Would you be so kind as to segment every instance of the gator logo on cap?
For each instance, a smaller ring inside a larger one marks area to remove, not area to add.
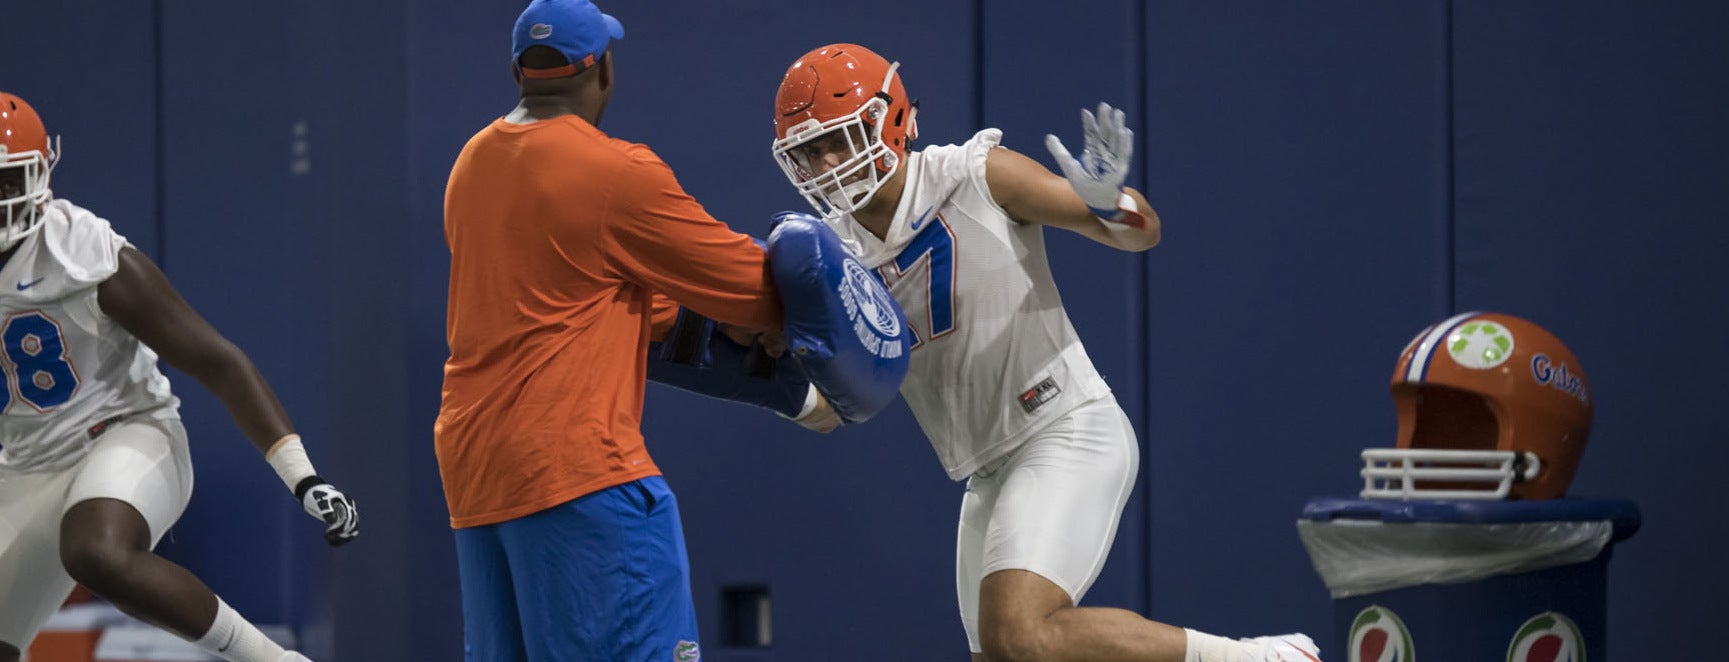
[[[552,25],[541,23],[532,25],[529,32],[530,37],[537,40],[546,39],[552,36],[553,30]]]
[[[1518,629],[1508,649],[1507,662],[1586,662],[1587,658],[1582,635],[1575,623],[1566,616],[1557,612],[1544,612],[1529,619]]]
[[[1389,609],[1377,605],[1369,607],[1360,612],[1354,620],[1348,639],[1348,662],[1414,662],[1416,658],[1412,638],[1406,626],[1396,614]]]

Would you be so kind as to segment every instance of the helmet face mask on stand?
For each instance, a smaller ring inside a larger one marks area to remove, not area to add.
[[[1458,315],[1423,330],[1405,347],[1395,368],[1391,385],[1399,420],[1396,448],[1364,450],[1363,498],[1422,499],[1550,499],[1565,496],[1589,434],[1593,412],[1588,381],[1576,357],[1560,340],[1538,325],[1511,315],[1475,312]]]

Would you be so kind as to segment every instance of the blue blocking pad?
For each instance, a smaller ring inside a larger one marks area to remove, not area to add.
[[[811,381],[846,423],[866,421],[894,400],[907,371],[911,334],[904,314],[883,283],[850,254],[832,229],[812,215],[794,212],[777,213],[766,245],[771,269],[785,307],[784,332],[789,346],[788,354],[796,358]]]

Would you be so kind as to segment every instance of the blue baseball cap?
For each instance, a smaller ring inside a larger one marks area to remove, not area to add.
[[[590,0],[533,0],[517,19],[513,32],[513,59],[525,78],[558,78],[574,75],[592,64],[606,51],[612,39],[623,39],[624,33],[621,23],[612,16],[602,13]],[[551,46],[565,56],[569,65],[550,69],[523,69],[518,61],[525,50],[536,45]]]

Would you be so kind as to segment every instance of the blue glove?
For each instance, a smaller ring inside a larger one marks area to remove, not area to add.
[[[784,306],[784,331],[790,355],[802,366],[805,375],[844,422],[857,423],[869,419],[893,401],[908,368],[907,350],[911,344],[910,332],[903,312],[882,283],[845,249],[838,235],[820,219],[800,212],[775,213],[767,246],[769,264]]]

